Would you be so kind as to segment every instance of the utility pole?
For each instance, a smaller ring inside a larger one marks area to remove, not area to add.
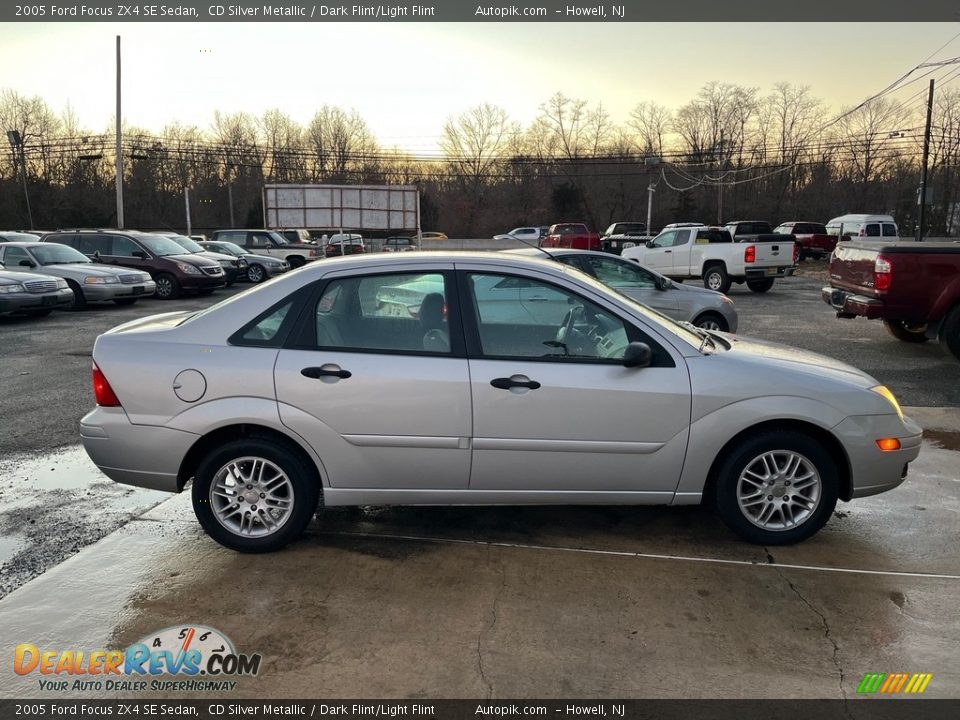
[[[232,163],[228,163],[226,167],[227,171],[227,185],[228,193],[229,215],[230,227],[231,229],[235,227],[234,214],[234,209],[232,187],[234,165]]]
[[[185,208],[186,212],[186,235],[189,236],[192,234],[191,218],[191,214],[189,194],[189,187],[184,187]]]
[[[655,185],[651,183],[648,186],[647,220],[646,223],[646,233],[651,234],[652,212],[652,202],[654,193],[656,192]]]
[[[27,182],[27,170],[23,139],[18,130],[7,130],[7,136],[13,150],[14,168],[16,173],[17,167],[18,152],[19,154],[19,163],[29,225],[30,230],[34,228],[32,214],[29,198]]]
[[[722,127],[720,133],[719,145],[721,156],[718,160],[718,202],[717,221],[718,225],[722,225],[723,221],[723,192],[722,173],[721,175],[723,161],[722,157],[724,138],[724,132]]]
[[[926,121],[921,173],[921,179],[919,193],[919,214],[917,230],[917,242],[923,242],[923,227],[925,214],[928,167],[932,112],[933,108],[934,84],[934,79],[930,79],[929,87]]]
[[[117,214],[117,229],[124,229],[123,184],[123,170],[121,116],[121,38],[118,34],[116,38],[116,137],[115,144],[116,166],[116,192]]]

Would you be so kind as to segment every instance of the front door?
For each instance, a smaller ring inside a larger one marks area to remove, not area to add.
[[[330,485],[336,488],[421,489],[466,488],[470,466],[471,404],[469,378],[455,304],[448,303],[451,275],[438,271],[405,271],[384,274],[346,274],[328,281],[308,307],[308,316],[295,347],[281,350],[274,370],[281,421],[308,441],[322,460]]]
[[[676,488],[685,454],[690,414],[689,375],[682,358],[609,310],[569,290],[546,281],[524,278],[533,290],[565,296],[568,311],[560,323],[525,315],[519,306],[509,313],[503,303],[493,306],[485,301],[483,289],[501,282],[511,275],[478,271],[461,273],[470,359],[474,421],[471,490],[550,492],[549,502],[558,502],[564,492],[644,492],[650,502],[669,502]],[[621,364],[629,340],[644,340],[655,350],[652,367],[630,369]]]

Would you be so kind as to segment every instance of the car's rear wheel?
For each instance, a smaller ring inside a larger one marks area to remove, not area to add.
[[[709,312],[702,314],[695,319],[693,323],[696,327],[702,328],[708,330],[712,330],[726,332],[730,329],[726,320],[719,314]]]
[[[835,462],[821,444],[806,434],[793,431],[763,431],[732,448],[721,462],[714,487],[714,500],[722,521],[742,538],[750,542],[763,545],[783,545],[799,542],[815,534],[829,519],[835,507],[839,492],[839,475]]]
[[[292,269],[295,269],[301,267],[305,264],[305,260],[303,258],[294,256],[287,259]]]
[[[161,273],[156,276],[155,281],[156,288],[155,293],[156,297],[163,300],[170,300],[178,298],[181,294],[181,290],[179,282],[174,276],[168,273]]]
[[[960,304],[951,310],[947,315],[943,323],[939,337],[943,349],[951,354],[958,360],[960,360]]]
[[[27,315],[31,317],[44,317],[48,316],[52,313],[52,309],[43,309],[41,310],[35,310],[27,311]]]
[[[765,279],[753,280],[748,280],[746,284],[751,291],[755,293],[760,293],[760,294],[768,292],[774,285],[774,278],[763,278]]]
[[[712,265],[705,270],[703,276],[703,283],[705,288],[723,293],[727,293],[732,285],[723,265]]]
[[[210,452],[198,467],[193,481],[192,496],[194,511],[204,530],[221,545],[242,552],[257,553],[276,551],[301,536],[318,506],[319,488],[316,473],[303,458],[283,445],[264,438],[247,438],[226,443]]]
[[[884,319],[883,324],[890,335],[903,342],[912,343],[921,343],[925,342],[929,339],[926,335],[927,327],[927,323],[910,323],[905,321]]]
[[[266,272],[263,266],[259,264],[251,264],[247,270],[247,279],[252,283],[259,283],[264,281],[266,277]]]

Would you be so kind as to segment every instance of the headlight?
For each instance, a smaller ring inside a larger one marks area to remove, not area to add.
[[[9,294],[16,293],[25,292],[24,286],[20,284],[15,283],[13,284],[0,285],[0,294]]]
[[[88,276],[84,278],[84,284],[115,284],[119,282],[118,278],[114,276],[101,277],[97,276]]]
[[[870,390],[885,398],[893,407],[902,421],[904,417],[903,412],[898,402],[893,394],[886,386],[880,385],[870,388]]]
[[[197,267],[185,262],[176,261],[175,263],[178,268],[183,272],[187,274],[194,275],[198,275],[202,273]]]
[[[140,281],[143,282],[147,282],[151,280],[151,276],[147,273],[141,273],[140,277]]]
[[[57,288],[60,289],[64,289],[68,288],[68,286],[67,282],[63,279],[57,279]]]

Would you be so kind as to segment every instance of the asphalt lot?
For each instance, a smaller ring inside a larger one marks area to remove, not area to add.
[[[2,593],[23,586],[0,601],[0,638],[60,648],[123,647],[155,630],[184,622],[202,622],[224,631],[242,651],[263,653],[266,663],[258,677],[242,679],[236,697],[853,697],[864,672],[933,672],[929,697],[960,697],[956,649],[960,644],[960,554],[943,550],[960,546],[960,411],[925,407],[960,407],[960,366],[934,344],[908,345],[892,340],[878,323],[838,320],[820,299],[818,278],[798,276],[762,296],[734,286],[742,334],[789,343],[852,362],[888,384],[930,432],[906,485],[890,493],[841,505],[822,533],[800,546],[770,549],[742,544],[701,508],[448,508],[332,509],[321,512],[304,541],[272,556],[243,556],[224,550],[201,534],[184,494],[175,498],[119,487],[101,477],[75,445],[77,422],[91,404],[89,356],[96,333],[141,315],[208,305],[217,297],[56,314],[43,320],[0,320],[0,357],[7,381],[0,403],[5,429],[0,441],[0,528],[5,544]],[[15,676],[8,664],[0,668],[0,696],[36,695],[36,677]]]

